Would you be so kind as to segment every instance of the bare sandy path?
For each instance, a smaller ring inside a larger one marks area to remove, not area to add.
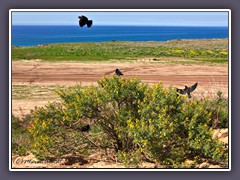
[[[197,82],[203,86],[209,86],[209,84],[213,84],[220,85],[221,88],[225,87],[226,88],[228,84],[228,68],[226,65],[222,66],[208,65],[188,65],[170,64],[148,63],[78,63],[66,63],[30,62],[13,62],[12,67],[12,83],[30,83],[63,84],[75,84],[80,81],[84,84],[85,83],[96,83],[97,79],[101,78],[105,75],[110,75],[114,74],[114,70],[118,68],[124,73],[124,77],[137,77],[141,79],[145,82],[152,83],[157,83],[160,81],[167,85],[171,84],[175,86],[179,86],[190,85]]]

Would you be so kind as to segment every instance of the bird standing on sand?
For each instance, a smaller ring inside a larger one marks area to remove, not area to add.
[[[82,15],[82,16],[77,17],[79,18],[79,26],[82,27],[87,24],[87,26],[89,29],[92,25],[93,21],[92,20],[88,20],[88,18]]]
[[[116,68],[115,73],[117,76],[122,76],[123,75],[121,71],[118,69],[117,70]]]
[[[90,125],[87,125],[81,128],[82,133],[83,132],[85,132],[89,130],[90,129]]]
[[[198,84],[199,83],[196,83],[190,87],[187,86],[186,85],[184,89],[178,89],[177,87],[177,92],[181,94],[186,94],[187,93],[188,94],[188,98],[192,98],[191,97],[190,93],[194,91],[196,88]]]

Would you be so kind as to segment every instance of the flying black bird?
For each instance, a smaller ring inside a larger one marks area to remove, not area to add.
[[[85,132],[89,130],[90,129],[90,125],[87,125],[81,128],[82,133],[83,132]]]
[[[82,15],[82,16],[77,17],[79,18],[79,26],[82,27],[87,24],[87,26],[89,29],[92,25],[93,21],[92,20],[88,20],[88,18]]]
[[[119,76],[123,75],[121,71],[118,69],[116,69],[115,72],[116,75]]]
[[[194,91],[196,88],[198,84],[199,83],[196,83],[190,87],[185,86],[185,88],[183,89],[178,89],[177,87],[177,92],[181,94],[186,94],[187,93],[188,94],[188,98],[192,98],[191,97],[190,93]]]

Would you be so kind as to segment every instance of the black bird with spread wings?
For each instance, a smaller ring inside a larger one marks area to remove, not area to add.
[[[92,20],[88,20],[88,18],[82,15],[82,16],[77,17],[79,18],[79,26],[82,27],[87,24],[87,26],[89,29],[92,25],[93,21]]]
[[[191,97],[190,93],[194,91],[196,88],[198,84],[199,83],[196,83],[190,87],[186,86],[185,87],[184,89],[178,89],[177,87],[177,92],[184,95],[185,94],[187,93],[188,94],[188,98],[192,98]]]
[[[118,69],[117,70],[116,68],[115,73],[117,76],[122,76],[123,75],[121,71]]]

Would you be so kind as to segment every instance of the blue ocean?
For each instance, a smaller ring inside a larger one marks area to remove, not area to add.
[[[33,46],[41,44],[61,43],[74,42],[92,42],[117,41],[164,41],[176,39],[199,39],[224,38],[228,38],[228,27],[193,27],[153,26],[93,26],[90,28],[85,27],[81,28],[78,26],[28,26],[12,25],[12,45],[17,46]]]

